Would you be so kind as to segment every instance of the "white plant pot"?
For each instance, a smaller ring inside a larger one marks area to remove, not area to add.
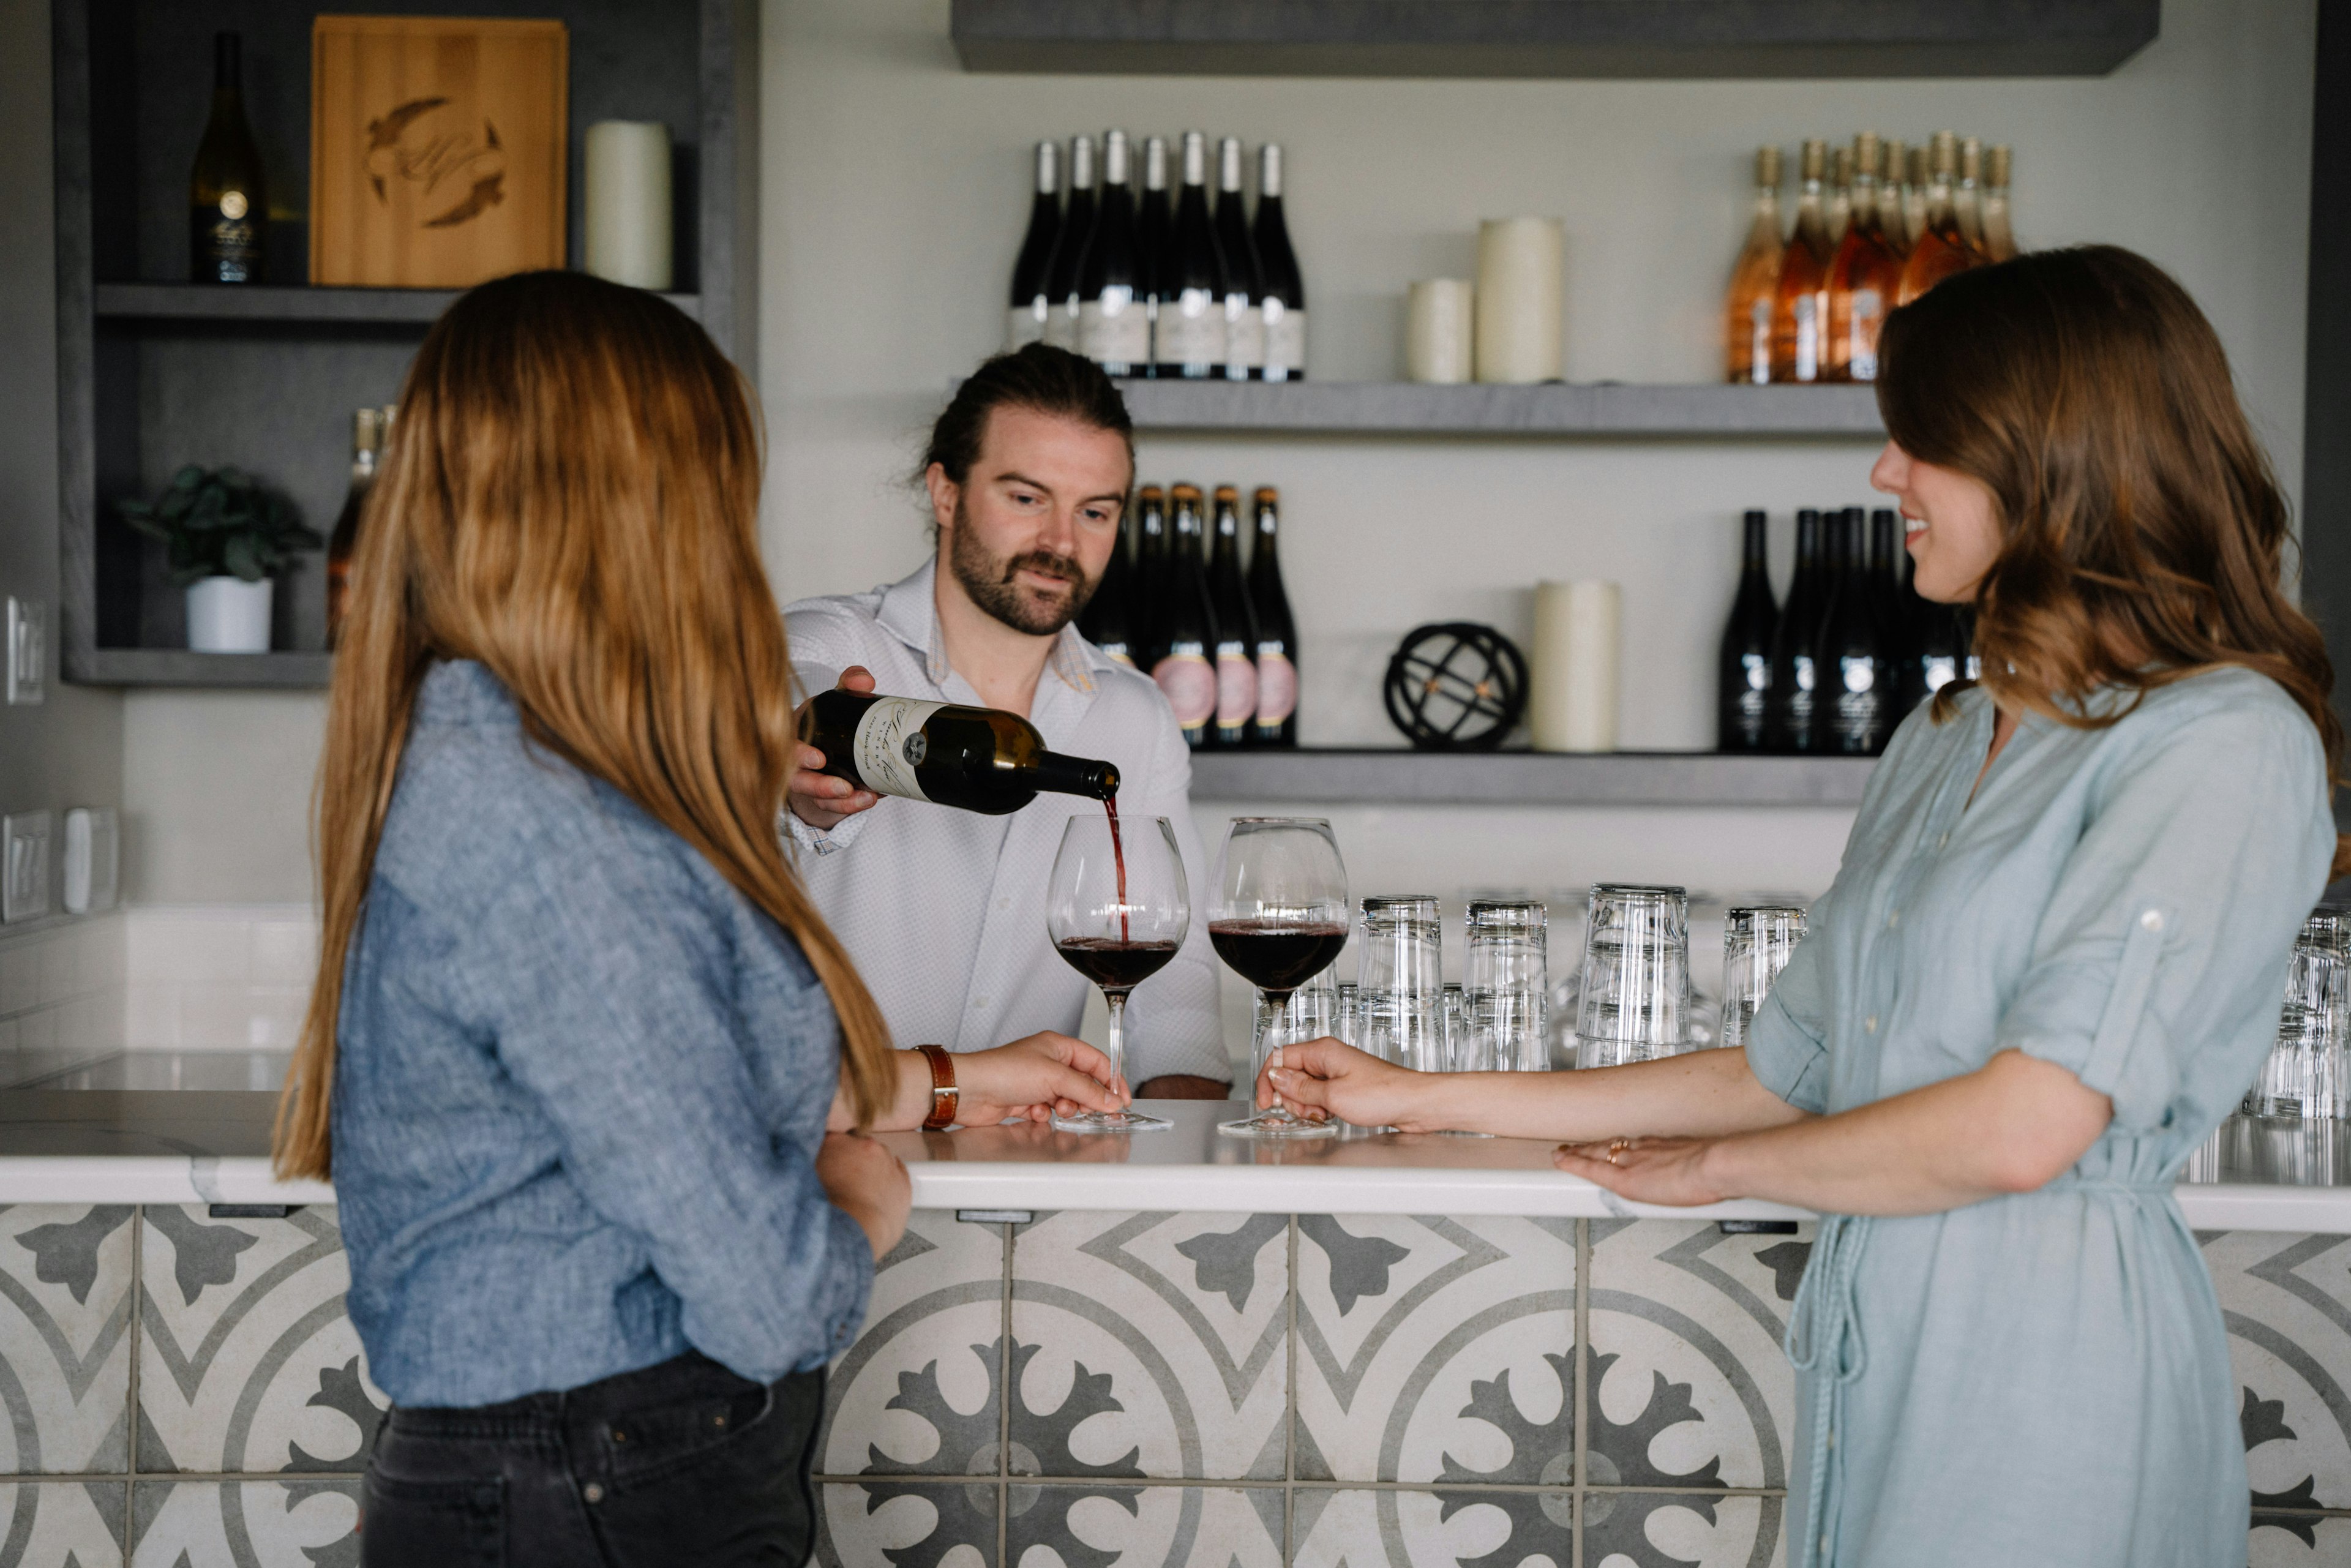
[[[274,581],[267,580],[249,583],[233,575],[204,578],[186,589],[186,619],[189,648],[193,651],[221,653],[267,653],[270,647]]]

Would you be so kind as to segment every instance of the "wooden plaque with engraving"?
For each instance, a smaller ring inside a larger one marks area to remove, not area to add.
[[[520,270],[561,267],[565,264],[568,33],[559,21],[320,15],[313,27],[309,280],[316,285],[457,288]]]

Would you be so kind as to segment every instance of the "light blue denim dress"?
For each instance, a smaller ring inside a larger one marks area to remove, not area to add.
[[[423,684],[345,978],[333,1098],[333,1173],[351,1277],[347,1306],[376,1382],[401,1406],[474,1406],[590,1383],[696,1351],[760,1383],[821,1365],[854,1338],[872,1278],[872,1248],[859,1225],[828,1200],[812,1166],[837,1082],[839,1029],[829,998],[792,940],[683,840],[615,789],[526,740],[511,695],[479,663],[438,663]]]
[[[2207,1271],[2170,1189],[2187,1156],[2239,1103],[2275,1036],[2291,942],[2325,885],[2335,840],[2319,735],[2299,706],[2265,676],[2225,667],[2157,690],[2112,727],[2083,730],[2029,715],[1969,803],[1995,720],[1986,692],[1962,693],[1955,718],[1938,727],[1923,708],[1906,720],[1872,778],[1837,878],[1756,1020],[1749,1055],[1759,1079],[1795,1106],[1835,1113],[1971,1071],[2009,1048],[2063,1065],[2114,1103],[2113,1123],[2072,1170],[2039,1191],[1916,1218],[1825,1217],[1791,1320],[1788,1348],[1799,1372],[1788,1562],[1817,1568],[2214,1568],[2245,1562],[2250,1495],[2220,1313]]]

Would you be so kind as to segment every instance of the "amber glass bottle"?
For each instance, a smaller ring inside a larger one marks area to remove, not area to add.
[[[1911,241],[1903,205],[1907,174],[1907,144],[1900,139],[1888,139],[1884,142],[1883,174],[1877,192],[1878,231],[1881,238],[1898,257],[1907,256]]]
[[[1827,226],[1832,250],[1841,243],[1852,215],[1855,175],[1853,156],[1846,148],[1835,148],[1830,153],[1830,172],[1826,205]]]
[[[1925,145],[1907,148],[1901,200],[1905,234],[1904,251],[1906,256],[1916,248],[1925,231],[1926,221],[1928,150]]]
[[[1827,231],[1823,179],[1827,162],[1824,142],[1810,139],[1802,144],[1800,163],[1800,190],[1794,230],[1782,260],[1773,310],[1772,381],[1811,382],[1823,379],[1826,322],[1826,280],[1833,252]]]
[[[1982,200],[1983,250],[1988,261],[2003,262],[2019,253],[2012,230],[2010,194],[2012,158],[2011,147],[2001,145],[1990,149],[1985,160],[1985,186]]]
[[[1958,160],[1957,138],[1949,131],[1939,131],[1934,134],[1928,154],[1927,199],[1924,228],[1904,265],[1896,298],[1897,305],[1915,299],[1945,277],[1979,264],[1980,258],[1959,227],[1953,194],[1953,183]]]
[[[1825,380],[1875,382],[1878,329],[1900,280],[1902,263],[1897,252],[1884,239],[1878,214],[1891,204],[1882,200],[1878,180],[1884,152],[1875,133],[1863,132],[1850,153],[1855,170],[1851,222],[1833,257],[1828,278],[1828,329]]]
[[[1984,256],[1981,212],[1982,148],[1979,138],[1968,137],[1960,141],[1957,179],[1953,190],[1953,214],[1963,237],[1980,260]]]
[[[1754,160],[1755,186],[1750,231],[1735,263],[1726,301],[1727,379],[1732,382],[1761,383],[1771,380],[1772,312],[1784,249],[1778,203],[1782,155],[1777,146],[1760,147]]]

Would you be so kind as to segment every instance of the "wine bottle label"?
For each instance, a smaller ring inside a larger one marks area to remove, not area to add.
[[[1194,732],[1205,727],[1217,713],[1219,693],[1217,671],[1200,653],[1182,653],[1165,655],[1151,671],[1154,679],[1166,697],[1181,728]]]
[[[1226,303],[1226,331],[1225,361],[1228,371],[1238,378],[1243,374],[1254,375],[1265,362],[1265,319],[1260,307],[1238,295],[1228,295]]]
[[[1850,374],[1855,382],[1875,382],[1877,367],[1876,348],[1884,303],[1876,289],[1855,290],[1851,298],[1852,318],[1848,344]]]
[[[1043,340],[1050,312],[1044,297],[1040,295],[1029,304],[1011,307],[1008,310],[1006,352],[1014,352],[1029,343]]]
[[[1772,300],[1769,295],[1761,295],[1753,302],[1750,309],[1750,378],[1753,384],[1767,384],[1770,380]]]
[[[1216,664],[1217,688],[1217,720],[1218,728],[1238,733],[1255,716],[1258,706],[1258,672],[1244,643],[1219,644]]]
[[[1225,362],[1225,322],[1221,304],[1206,289],[1190,288],[1163,304],[1157,320],[1157,340],[1154,357],[1160,363],[1212,365]]]
[[[1050,307],[1041,330],[1041,340],[1050,346],[1074,350],[1076,346],[1076,317],[1066,304],[1056,302]]]
[[[875,701],[860,717],[852,745],[852,768],[865,787],[878,793],[926,801],[930,799],[922,787],[916,771],[926,755],[926,739],[920,731],[930,716],[947,704],[885,696]]]
[[[1794,305],[1795,335],[1794,380],[1807,382],[1818,380],[1822,348],[1817,293],[1808,292],[1798,297]]]
[[[1297,693],[1297,671],[1280,643],[1259,643],[1257,654],[1257,695],[1256,724],[1261,728],[1275,728],[1289,719],[1295,710]]]
[[[1305,371],[1306,311],[1287,309],[1279,298],[1269,298],[1263,302],[1264,335],[1264,380],[1283,381],[1301,378]]]
[[[1130,290],[1123,287],[1104,290],[1101,298],[1082,301],[1077,320],[1076,352],[1102,365],[1139,366],[1146,362],[1151,352],[1150,324],[1143,305],[1133,298]]]

